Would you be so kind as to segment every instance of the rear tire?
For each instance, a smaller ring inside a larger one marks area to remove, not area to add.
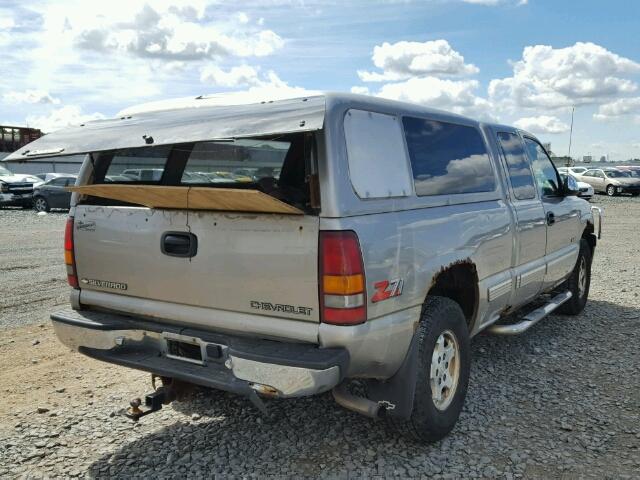
[[[36,211],[41,212],[48,212],[50,211],[50,207],[47,201],[44,197],[39,196],[34,198],[33,203],[33,207]]]
[[[606,192],[608,196],[612,197],[616,195],[615,191],[615,187],[612,185],[608,185],[606,189]]]
[[[470,350],[467,323],[461,308],[455,301],[444,297],[433,296],[426,299],[417,333],[419,342],[417,359],[418,369],[413,408],[410,418],[406,420],[393,419],[394,428],[410,438],[420,442],[435,442],[446,436],[453,428],[458,419],[463,406],[467,391],[470,369]]]
[[[576,315],[582,312],[587,302],[590,286],[592,254],[591,249],[587,241],[584,238],[580,240],[580,250],[576,264],[571,275],[562,286],[567,290],[571,291],[572,297],[558,308],[556,312],[567,315]]]

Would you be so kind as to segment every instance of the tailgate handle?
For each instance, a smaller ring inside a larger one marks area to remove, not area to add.
[[[166,232],[162,234],[161,243],[161,247],[162,253],[169,256],[190,258],[195,256],[197,252],[197,238],[194,234],[187,232],[177,232]]]

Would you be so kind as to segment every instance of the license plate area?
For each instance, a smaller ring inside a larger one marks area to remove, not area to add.
[[[198,338],[184,336],[165,332],[163,335],[165,342],[165,357],[200,365],[204,365],[206,356],[205,349],[205,344]]]

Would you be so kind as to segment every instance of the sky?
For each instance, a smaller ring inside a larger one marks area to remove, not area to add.
[[[37,127],[49,132],[70,125],[113,116],[122,111],[135,111],[161,100],[229,92],[249,92],[252,97],[268,99],[302,95],[317,91],[349,91],[422,104],[485,120],[514,125],[530,131],[550,145],[556,155],[568,155],[571,112],[575,108],[571,156],[606,156],[613,161],[640,157],[640,1],[483,0],[255,0],[111,0],[105,3],[74,0],[0,0],[0,124]]]

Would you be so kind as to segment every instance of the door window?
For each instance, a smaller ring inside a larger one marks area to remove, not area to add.
[[[529,156],[531,160],[533,170],[536,182],[540,190],[544,196],[557,196],[560,191],[560,182],[558,174],[552,162],[541,145],[536,141],[525,136],[525,142]]]
[[[67,185],[67,179],[65,178],[55,178],[49,182],[49,185],[58,187],[62,187]]]
[[[536,197],[534,182],[529,164],[521,139],[517,134],[504,132],[498,132],[498,140],[506,160],[509,175],[514,197],[519,200],[532,199]]]

